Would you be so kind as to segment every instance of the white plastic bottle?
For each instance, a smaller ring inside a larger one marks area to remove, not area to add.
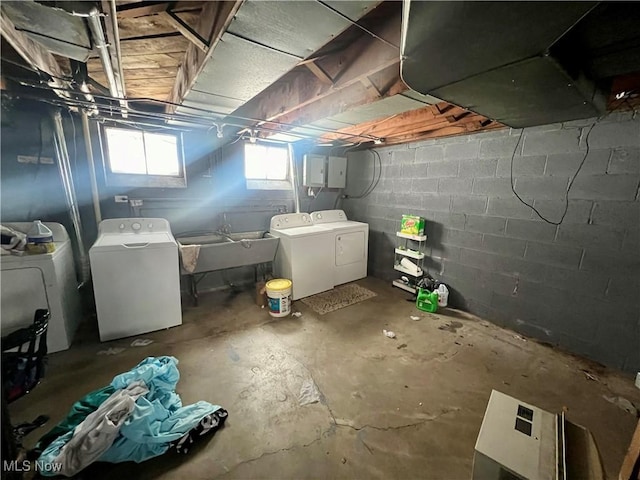
[[[27,234],[27,250],[31,253],[52,253],[55,249],[55,245],[53,241],[53,236],[52,231],[39,220],[35,220],[32,225]]]
[[[446,307],[448,303],[448,298],[449,292],[447,286],[444,284],[440,284],[437,289],[438,295],[438,306],[441,307]]]

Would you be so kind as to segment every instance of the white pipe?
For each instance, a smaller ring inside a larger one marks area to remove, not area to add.
[[[84,244],[83,238],[81,221],[71,171],[71,167],[63,127],[60,111],[56,111],[53,115],[54,133],[54,144],[56,148],[57,162],[64,190],[67,205],[69,209],[69,214],[73,225],[81,266],[81,280],[82,284],[86,283],[90,277],[89,262]]]
[[[123,74],[122,69],[122,58],[120,41],[119,30],[117,20],[117,12],[115,0],[110,0],[110,20],[112,24],[112,28],[113,30],[116,55],[116,70],[119,78],[119,82],[120,92],[122,98],[126,98],[126,92]]]
[[[100,19],[100,13],[94,6],[91,10],[87,18],[94,42],[95,42],[107,79],[110,93],[112,97],[120,97],[108,51],[108,48]]]
[[[289,142],[287,146],[288,150],[289,160],[290,176],[294,199],[295,213],[300,213],[300,203],[298,187],[297,182],[297,177],[295,165],[294,152],[293,145]]]
[[[101,213],[99,195],[95,167],[89,124],[88,115],[84,110],[82,116],[83,133],[85,140],[85,145],[90,179],[94,213],[97,226],[102,221]]]

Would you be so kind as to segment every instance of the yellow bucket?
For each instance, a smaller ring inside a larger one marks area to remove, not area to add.
[[[268,299],[269,312],[272,317],[283,317],[289,315],[291,312],[291,300],[292,284],[291,280],[285,279],[273,279],[266,283],[266,291]]]

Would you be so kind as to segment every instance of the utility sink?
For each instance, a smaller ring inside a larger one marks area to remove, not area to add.
[[[197,259],[195,270],[191,272],[186,271],[182,265],[181,270],[183,274],[193,274],[264,263],[273,261],[280,238],[274,237],[263,231],[251,231],[226,234],[218,232],[209,234],[179,237],[175,238],[181,246],[194,245],[200,245],[200,250]]]

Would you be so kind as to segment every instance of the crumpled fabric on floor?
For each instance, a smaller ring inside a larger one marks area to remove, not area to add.
[[[100,457],[103,453],[109,449],[119,433],[120,429],[126,420],[134,410],[136,399],[149,392],[142,381],[133,382],[124,389],[117,390],[98,407],[96,411],[90,414],[72,430],[55,440],[43,453],[39,459],[44,462],[58,464],[62,467],[57,473],[67,476],[73,476]]]
[[[171,444],[171,448],[175,448],[176,452],[180,454],[187,454],[193,445],[201,438],[206,435],[215,433],[215,431],[222,427],[229,413],[225,409],[221,408],[213,413],[204,417],[196,426],[178,440]]]
[[[116,376],[106,390],[120,391],[137,382],[143,382],[148,390],[146,394],[137,398],[133,410],[120,427],[115,439],[108,448],[97,460],[114,463],[129,461],[141,462],[163,454],[173,445],[191,431],[197,428],[202,421],[222,408],[204,401],[200,401],[184,407],[175,389],[180,376],[177,368],[178,360],[173,357],[162,357],[148,357],[130,371]],[[75,435],[76,426],[61,437],[68,436],[64,441],[58,438],[45,449],[39,460],[49,462],[55,457],[50,456],[54,448],[60,449]],[[60,432],[60,425],[71,425],[66,419],[53,429]],[[70,413],[77,415],[76,404]],[[213,433],[216,429],[211,428],[204,433]],[[43,469],[42,474],[46,474],[47,469]],[[226,418],[227,412],[222,409]]]

